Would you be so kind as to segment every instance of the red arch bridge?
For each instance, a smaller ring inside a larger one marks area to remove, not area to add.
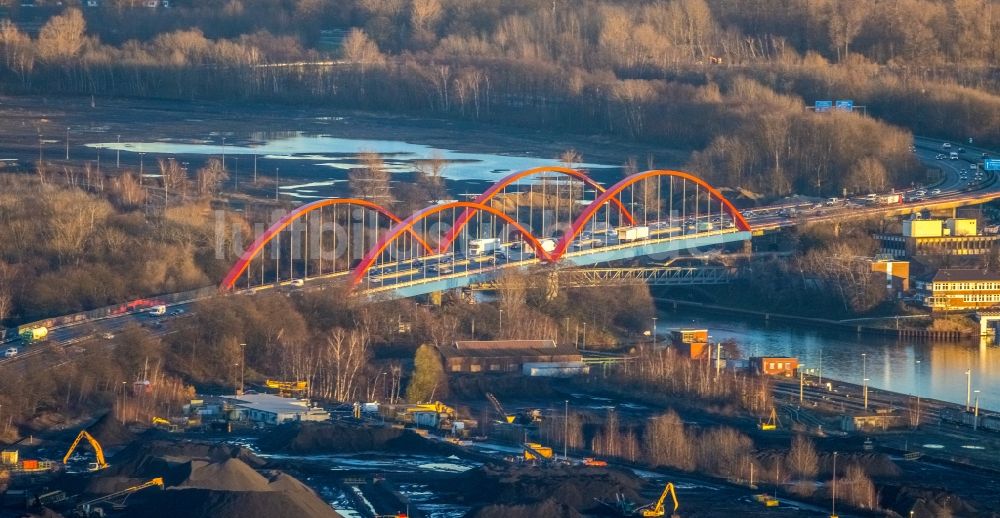
[[[470,201],[440,202],[402,218],[375,202],[351,198],[319,200],[293,209],[255,239],[230,270],[220,286],[220,290],[251,290],[282,285],[310,285],[337,282],[347,283],[357,292],[390,297],[408,297],[490,281],[506,269],[531,267],[537,265],[588,266],[648,256],[665,260],[680,251],[714,247],[751,238],[750,226],[737,209],[717,190],[696,176],[673,170],[653,170],[633,174],[606,188],[576,169],[560,167],[543,167],[510,174]]]

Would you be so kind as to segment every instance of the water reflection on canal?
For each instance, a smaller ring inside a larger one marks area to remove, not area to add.
[[[965,404],[967,387],[966,371],[971,370],[972,390],[980,390],[981,407],[1000,410],[1000,378],[992,373],[1000,373],[1000,348],[968,342],[936,342],[853,334],[785,323],[778,323],[704,311],[680,308],[661,312],[657,324],[658,334],[667,334],[669,330],[684,327],[707,328],[714,341],[735,339],[744,358],[756,355],[776,355],[796,357],[808,369],[822,370],[822,376],[861,384],[866,370],[870,386],[910,394]]]

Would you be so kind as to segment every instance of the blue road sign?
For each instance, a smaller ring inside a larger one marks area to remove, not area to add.
[[[821,112],[827,112],[831,110],[833,106],[833,101],[825,100],[821,100],[819,101],[815,101],[814,106],[814,111],[818,113]]]
[[[984,169],[988,171],[1000,171],[1000,159],[984,159]]]
[[[853,112],[853,100],[836,100],[836,110],[840,111],[849,112]]]

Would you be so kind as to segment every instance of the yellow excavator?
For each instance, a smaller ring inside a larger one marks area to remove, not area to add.
[[[87,440],[95,452],[96,462],[90,463],[88,469],[91,471],[97,471],[109,467],[104,456],[103,450],[98,441],[90,434],[85,430],[81,430],[65,455],[62,461],[64,465],[68,462],[71,456],[83,438]]]
[[[760,430],[765,431],[773,431],[777,429],[780,424],[777,415],[776,410],[773,406],[768,420],[759,423],[758,425]]]
[[[674,485],[671,483],[667,483],[657,502],[648,505],[637,510],[636,516],[647,517],[662,517],[666,515],[665,502],[668,494],[671,496],[673,504],[672,518],[679,518],[677,512],[679,504]]]

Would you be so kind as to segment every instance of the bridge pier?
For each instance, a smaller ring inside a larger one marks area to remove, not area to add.
[[[556,299],[558,296],[560,287],[558,271],[554,269],[547,273],[546,286],[546,300],[550,301]]]

